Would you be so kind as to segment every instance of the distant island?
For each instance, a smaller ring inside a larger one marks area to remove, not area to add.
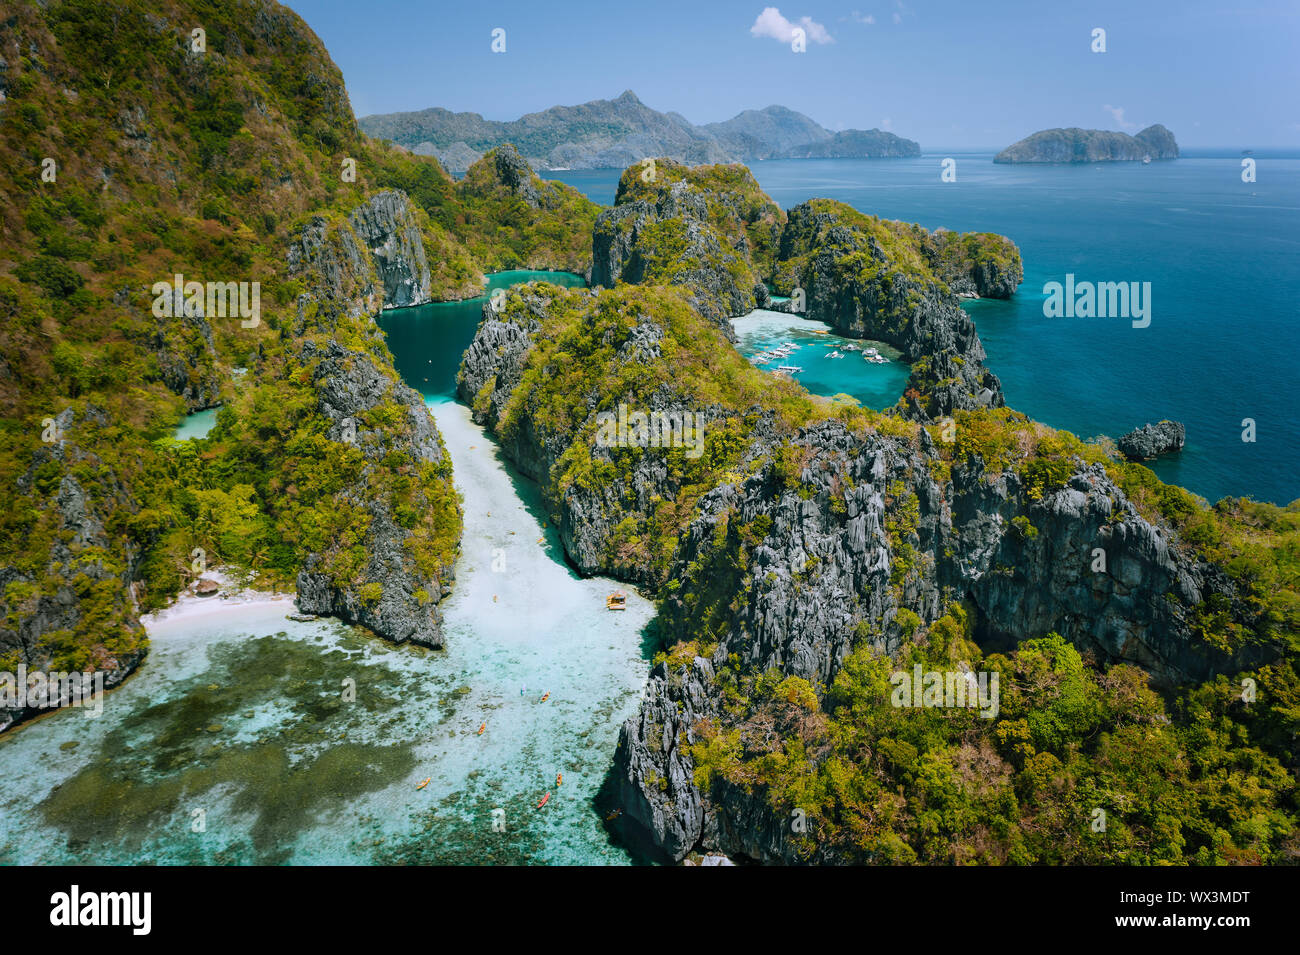
[[[489,121],[476,113],[457,113],[439,108],[364,117],[358,121],[366,135],[395,142],[417,154],[435,156],[448,171],[461,175],[487,151],[511,142],[534,169],[626,168],[647,156],[666,157],[691,165],[788,158],[900,158],[920,156],[920,146],[915,142],[878,129],[831,132],[801,113],[776,105],[760,110],[747,110],[727,121],[697,126],[678,113],[654,111],[629,90],[613,100],[597,100],[576,106],[558,106],[508,122]]]
[[[1076,163],[1176,159],[1179,155],[1178,145],[1172,132],[1162,125],[1155,123],[1133,136],[1121,132],[1075,128],[1060,128],[1039,131],[1006,148],[993,159],[994,163]]]

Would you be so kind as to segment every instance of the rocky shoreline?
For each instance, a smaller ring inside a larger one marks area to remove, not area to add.
[[[1033,423],[1007,410],[970,318],[956,303],[956,290],[1009,295],[1022,276],[1019,254],[1007,240],[993,236],[986,261],[961,253],[955,238],[864,216],[818,199],[790,211],[773,250],[770,277],[748,256],[742,280],[730,260],[660,276],[684,286],[706,317],[751,307],[746,290],[754,271],[784,293],[804,290],[808,317],[825,321],[841,334],[879,339],[897,346],[914,365],[908,395],[897,411],[923,426],[866,434],[831,420],[785,435],[771,418],[753,418],[739,462],[696,502],[674,545],[658,619],[669,640],[694,641],[701,651],[655,663],[640,714],[623,726],[613,774],[624,821],[671,861],[704,850],[769,862],[837,862],[833,854],[809,859],[761,793],[725,783],[698,785],[692,751],[703,723],[729,722],[724,668],[783,674],[825,689],[856,644],[894,654],[917,625],[929,626],[957,599],[973,609],[975,634],[982,643],[1008,646],[1052,631],[1101,662],[1141,666],[1156,685],[1171,687],[1268,661],[1277,648],[1252,645],[1225,650],[1197,637],[1196,610],[1207,602],[1240,608],[1243,595],[1225,573],[1181,544],[1162,521],[1143,516],[1100,461],[1066,453],[1050,459],[1051,477],[1045,484],[1033,469],[957,453],[940,425],[975,427],[989,415],[1031,436]],[[459,394],[489,428],[511,419],[502,449],[530,476],[552,489],[578,439],[574,432],[549,429],[533,417],[537,391],[531,357],[561,307],[549,294],[523,287],[515,314],[501,317],[488,308],[462,366]],[[665,219],[702,247],[746,248],[710,218],[707,190],[681,178],[660,188],[658,202],[633,198],[603,216],[594,238],[596,277],[650,280],[632,264],[646,251],[638,236]],[[582,572],[621,573],[609,556],[618,526],[650,501],[680,497],[659,459],[643,454],[620,488],[557,490],[566,550]],[[653,363],[671,331],[648,307],[620,352]],[[625,398],[615,383],[608,392],[588,392],[575,410],[577,418]],[[583,308],[593,309],[609,292],[587,291]],[[664,391],[649,407],[673,407],[674,395]],[[916,270],[910,252],[933,264],[930,274]],[[789,471],[783,443],[799,463]],[[623,578],[655,584],[623,568]],[[619,493],[634,486],[636,504]]]

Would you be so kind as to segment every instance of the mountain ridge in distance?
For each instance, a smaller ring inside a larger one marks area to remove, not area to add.
[[[613,100],[595,100],[574,106],[556,106],[506,122],[487,120],[475,112],[452,112],[441,107],[363,117],[358,123],[369,136],[392,141],[421,155],[433,155],[450,171],[461,174],[482,154],[509,141],[536,169],[625,168],[647,156],[666,157],[693,165],[784,158],[894,158],[920,156],[918,143],[877,129],[831,132],[802,113],[777,105],[744,111],[725,121],[696,126],[679,113],[658,111],[647,106],[629,89]]]

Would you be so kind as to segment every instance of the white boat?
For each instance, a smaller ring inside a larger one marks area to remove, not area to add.
[[[803,371],[802,367],[798,366],[783,365],[776,367],[776,371],[784,372],[790,374],[798,373]]]
[[[1142,160],[1143,164],[1150,164],[1152,158],[1148,155],[1145,155]]]
[[[845,357],[842,353],[837,350],[830,352],[826,357],[834,359],[835,358],[841,358]]]

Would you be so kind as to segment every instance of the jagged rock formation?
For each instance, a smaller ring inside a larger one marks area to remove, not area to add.
[[[318,411],[330,422],[327,438],[359,449],[367,462],[354,486],[344,490],[341,496],[363,507],[369,516],[362,541],[366,556],[364,567],[343,579],[332,568],[332,554],[310,553],[297,579],[299,609],[306,613],[332,615],[364,626],[396,642],[410,641],[433,647],[443,646],[437,604],[450,589],[451,569],[434,579],[408,553],[413,531],[399,523],[388,501],[372,492],[368,482],[371,469],[391,454],[407,455],[418,469],[422,464],[449,470],[450,461],[420,395],[398,380],[395,372],[378,364],[372,352],[346,348],[335,341],[323,346],[308,338],[299,349],[299,360],[308,367],[319,396]],[[355,210],[346,222],[312,218],[288,252],[291,273],[308,286],[298,299],[296,336],[307,330],[333,331],[339,322],[371,315],[382,305],[427,300],[428,276],[420,234],[405,194],[393,191],[377,194]],[[395,406],[402,410],[401,422],[368,427],[369,414]],[[361,321],[365,344],[372,349],[382,345],[382,334],[372,320]],[[398,295],[400,302],[389,302],[388,295]]]
[[[543,285],[529,285],[513,290],[502,313],[485,304],[481,324],[463,360],[458,380],[458,396],[471,407],[475,421],[493,430],[505,453],[524,474],[549,488],[572,461],[570,451],[580,450],[594,468],[610,469],[619,449],[600,446],[575,448],[586,436],[569,426],[547,420],[527,406],[532,397],[519,389],[535,347],[557,314],[585,315],[602,325],[601,339],[611,350],[607,364],[613,374],[643,368],[659,359],[671,311],[686,307],[674,294],[660,291],[625,293],[620,300],[636,313],[636,324],[630,329],[608,325],[594,310],[613,293],[578,290],[557,291]],[[611,574],[650,585],[659,584],[662,568],[649,561],[618,557],[616,544],[619,523],[632,511],[640,521],[653,514],[661,501],[677,499],[686,479],[658,454],[643,454],[620,479],[560,481],[551,498],[561,539],[572,563],[585,574]],[[675,420],[692,413],[705,433],[724,426],[733,413],[716,403],[704,405],[689,393],[689,383],[660,382],[644,394],[622,396],[633,408],[666,415]],[[599,394],[573,395],[566,423],[588,424],[598,412]],[[519,402],[512,414],[511,399]]]
[[[682,666],[656,665],[642,710],[624,726],[614,770],[627,816],[674,860],[699,847],[771,861],[798,861],[762,797],[723,787],[707,792],[695,785],[690,752],[699,719],[726,719],[725,694],[715,675],[731,659],[750,673],[774,669],[825,687],[857,641],[893,653],[906,638],[902,609],[935,621],[952,600],[965,600],[974,610],[980,643],[997,647],[1055,631],[1102,662],[1133,662],[1166,686],[1261,663],[1272,651],[1249,645],[1228,654],[1196,637],[1195,609],[1210,597],[1234,607],[1241,599],[1229,577],[1179,544],[1167,528],[1142,516],[1101,465],[1066,459],[1059,476],[1045,483],[1032,468],[987,465],[978,453],[956,458],[922,428],[912,437],[854,431],[838,421],[821,421],[789,439],[768,415],[746,415],[743,447],[722,480],[696,502],[666,570],[660,624],[669,635],[716,638],[713,651]],[[480,421],[497,430],[506,454],[545,487],[559,510],[565,549],[583,572],[603,572],[654,583],[610,558],[617,527],[660,502],[679,500],[681,491],[658,456],[642,455],[616,483],[564,477],[575,453],[609,461],[605,448],[580,447],[593,412],[623,399],[635,406],[659,407],[635,395],[585,390],[566,427],[550,421],[538,390],[547,376],[533,354],[556,334],[556,310],[575,310],[560,321],[582,327],[612,292],[555,292],[540,286],[523,288],[504,315],[488,310],[462,367],[460,394]],[[612,384],[622,363],[654,363],[669,334],[648,302],[637,323],[613,340]],[[736,412],[721,405],[708,411],[712,427]]]
[[[191,412],[212,407],[220,403],[221,379],[213,334],[206,317],[201,314],[190,315],[182,307],[173,309],[173,317],[156,319],[155,329],[149,344],[157,359],[163,381],[170,390],[185,400],[187,410]],[[115,298],[116,305],[125,306],[129,303],[129,290],[124,289]]]
[[[829,323],[840,334],[883,341],[899,349],[913,368],[909,385],[917,394],[910,407],[919,415],[937,417],[959,409],[1003,406],[1004,400],[999,379],[984,366],[985,353],[971,318],[960,308],[951,291],[920,263],[933,240],[921,229],[861,215],[844,204],[827,200],[811,200],[790,211],[781,237],[775,286],[783,292],[803,291],[806,317]],[[1020,260],[1015,252],[1013,265],[995,277],[1000,289],[1011,282]],[[799,303],[793,300],[776,307],[788,311],[798,310]]]
[[[784,217],[743,167],[711,167],[692,171],[671,160],[658,159],[624,172],[613,208],[600,214],[593,233],[591,285],[610,288],[618,282],[647,285],[664,284],[684,286],[694,307],[732,335],[727,319],[747,313],[768,297],[761,270],[765,260],[769,263]]]
[[[0,655],[12,655],[30,671],[72,670],[64,656],[73,640],[83,637],[93,649],[84,668],[102,673],[104,688],[114,688],[135,670],[145,655],[144,631],[135,619],[133,584],[137,572],[135,552],[123,547],[107,528],[118,509],[125,514],[135,514],[141,506],[117,475],[96,455],[82,448],[81,436],[112,424],[105,412],[92,406],[79,413],[70,407],[53,418],[52,441],[37,449],[26,472],[19,477],[14,492],[32,507],[51,507],[58,516],[58,533],[45,556],[27,566],[0,566]],[[35,706],[17,707],[0,704],[0,730],[45,711]],[[95,475],[94,499],[73,471]],[[114,617],[127,621],[121,625],[105,624]],[[51,484],[51,475],[62,475]]]
[[[650,167],[629,169],[622,177],[614,208],[600,214],[593,233],[592,286],[611,287],[617,283],[684,286],[693,305],[732,336],[729,319],[761,305],[827,322],[842,335],[883,341],[898,348],[912,365],[909,406],[920,417],[939,417],[957,409],[1002,406],[1001,382],[984,366],[985,354],[972,320],[960,307],[954,292],[1009,297],[1024,277],[1019,252],[1007,238],[989,233],[929,232],[918,226],[867,217],[840,202],[814,199],[783,215],[740,167],[686,167],[660,159]],[[766,281],[786,295],[802,294],[787,302],[770,306]]]
[[[895,652],[903,639],[898,614],[903,606],[932,621],[946,599],[965,598],[977,609],[981,641],[1002,646],[1055,630],[1104,662],[1135,662],[1165,684],[1201,679],[1268,659],[1268,652],[1251,648],[1232,658],[1195,638],[1191,609],[1213,594],[1235,601],[1235,590],[1220,570],[1200,562],[1173,542],[1167,530],[1144,520],[1099,467],[1078,467],[1063,486],[1034,501],[1015,472],[987,472],[977,459],[953,469],[951,481],[935,481],[926,466],[932,453],[889,440],[858,440],[833,423],[806,432],[796,444],[809,452],[798,488],[784,487],[768,471],[706,495],[675,556],[674,577],[695,565],[699,581],[723,578],[717,588],[740,604],[712,632],[722,634],[714,653],[682,667],[655,666],[641,712],[623,727],[614,770],[627,814],[674,860],[699,847],[776,863],[802,861],[789,843],[790,831],[758,795],[725,785],[708,794],[695,785],[690,751],[700,719],[725,717],[724,693],[714,673],[734,653],[750,673],[773,668],[825,686],[862,635],[878,650]],[[670,633],[700,633],[709,597],[692,603],[670,595],[661,622]],[[890,516],[910,501],[917,510],[916,530],[903,539],[888,533]],[[770,527],[758,542],[741,547],[738,528]],[[1106,555],[1105,570],[1095,571],[1097,549]]]
[[[994,233],[957,233],[942,227],[923,237],[921,244],[930,266],[957,296],[1007,299],[1014,293],[1023,280],[1023,267],[1019,251],[1010,239]]]
[[[1150,423],[1123,436],[1117,442],[1118,449],[1129,459],[1138,461],[1150,459],[1160,455],[1181,450],[1185,444],[1186,434],[1184,425],[1178,422],[1163,420],[1154,425]]]
[[[350,214],[350,223],[357,236],[368,248],[382,287],[384,308],[418,305],[430,301],[430,274],[414,208],[405,194],[395,190],[387,190],[374,195]]]
[[[470,233],[462,239],[491,270],[520,269],[567,271],[587,277],[590,273],[590,229],[601,209],[570,185],[538,177],[513,144],[504,144],[489,151],[469,168],[462,180],[454,186],[454,200],[461,208],[459,228]]]
[[[993,159],[997,163],[1080,163],[1110,161],[1129,161],[1175,159],[1180,155],[1173,133],[1157,123],[1132,136],[1121,132],[1072,128],[1059,128],[1040,131],[1006,148]]]
[[[572,107],[556,107],[509,122],[492,122],[475,113],[455,113],[441,108],[364,117],[358,123],[368,135],[395,142],[419,154],[436,156],[450,172],[462,173],[490,149],[512,142],[536,169],[624,168],[648,156],[664,156],[689,164],[723,163],[754,159],[789,158],[873,158],[920,155],[920,147],[914,142],[880,130],[848,130],[832,133],[804,115],[780,106],[745,111],[726,121],[697,127],[678,113],[663,113],[645,106],[631,90],[612,100],[598,100]]]
[[[741,255],[726,246],[708,220],[704,198],[685,181],[673,183],[654,203],[640,198],[600,214],[594,234],[591,285],[608,288],[621,281],[637,284],[674,283],[688,288],[693,305],[724,328],[727,318],[744,314],[756,307],[755,288],[763,283]]]
[[[358,579],[382,584],[377,600],[353,581],[341,582],[323,567],[327,562],[323,555],[311,554],[297,577],[298,607],[304,613],[334,616],[365,627],[395,642],[409,641],[434,648],[443,646],[438,601],[451,591],[451,569],[443,579],[431,579],[420,571],[406,550],[411,531],[400,525],[385,499],[367,493],[365,474],[355,487],[344,493],[365,508],[370,518],[364,537],[365,561]],[[359,448],[369,464],[374,465],[395,451],[408,454],[419,464],[447,467],[450,463],[431,418],[419,395],[369,358],[333,343],[322,349],[309,340],[302,351],[303,361],[314,362],[312,376],[320,395],[319,412],[331,422],[327,438]],[[366,413],[394,405],[401,407],[406,416],[402,428],[367,428]]]
[[[461,369],[458,392],[526,474],[540,481],[559,517],[565,550],[583,572],[612,574],[659,589],[662,630],[672,639],[695,639],[705,654],[655,663],[640,713],[622,729],[613,776],[626,819],[672,860],[701,849],[772,862],[807,862],[761,792],[718,780],[697,786],[692,752],[702,720],[725,726],[733,716],[722,669],[800,677],[823,693],[857,644],[891,654],[958,600],[971,609],[977,641],[993,649],[1056,632],[1102,664],[1133,663],[1166,687],[1262,664],[1277,655],[1274,646],[1246,640],[1229,649],[1201,638],[1201,610],[1210,603],[1245,621],[1251,615],[1240,585],[1126,497],[1103,454],[1042,449],[1033,423],[1005,409],[971,322],[955,301],[953,286],[983,294],[1011,294],[1023,274],[1017,249],[1001,236],[939,233],[865,217],[835,203],[815,201],[791,210],[771,257],[780,292],[798,282],[806,293],[808,313],[847,333],[893,342],[915,362],[909,414],[925,423],[942,411],[975,436],[948,445],[942,429],[904,425],[861,428],[824,418],[791,435],[770,411],[716,404],[705,411],[711,428],[742,420],[739,445],[699,498],[683,498],[684,485],[661,457],[645,454],[628,461],[591,442],[593,416],[620,402],[643,407],[690,407],[690,397],[662,384],[648,397],[623,369],[653,369],[671,353],[682,319],[670,316],[666,289],[561,292],[540,285],[517,289],[503,313],[488,307]],[[714,229],[710,190],[661,183],[650,202],[626,176],[628,213],[604,217],[595,249],[598,275],[645,278],[651,270],[637,264],[660,214]],[[663,570],[616,558],[625,525],[642,532],[661,501],[690,516],[671,540],[671,557]],[[583,362],[576,344],[599,349],[599,374],[575,380],[561,396],[547,396],[556,361]],[[989,428],[1012,427],[1006,458],[987,458],[977,438]]]

